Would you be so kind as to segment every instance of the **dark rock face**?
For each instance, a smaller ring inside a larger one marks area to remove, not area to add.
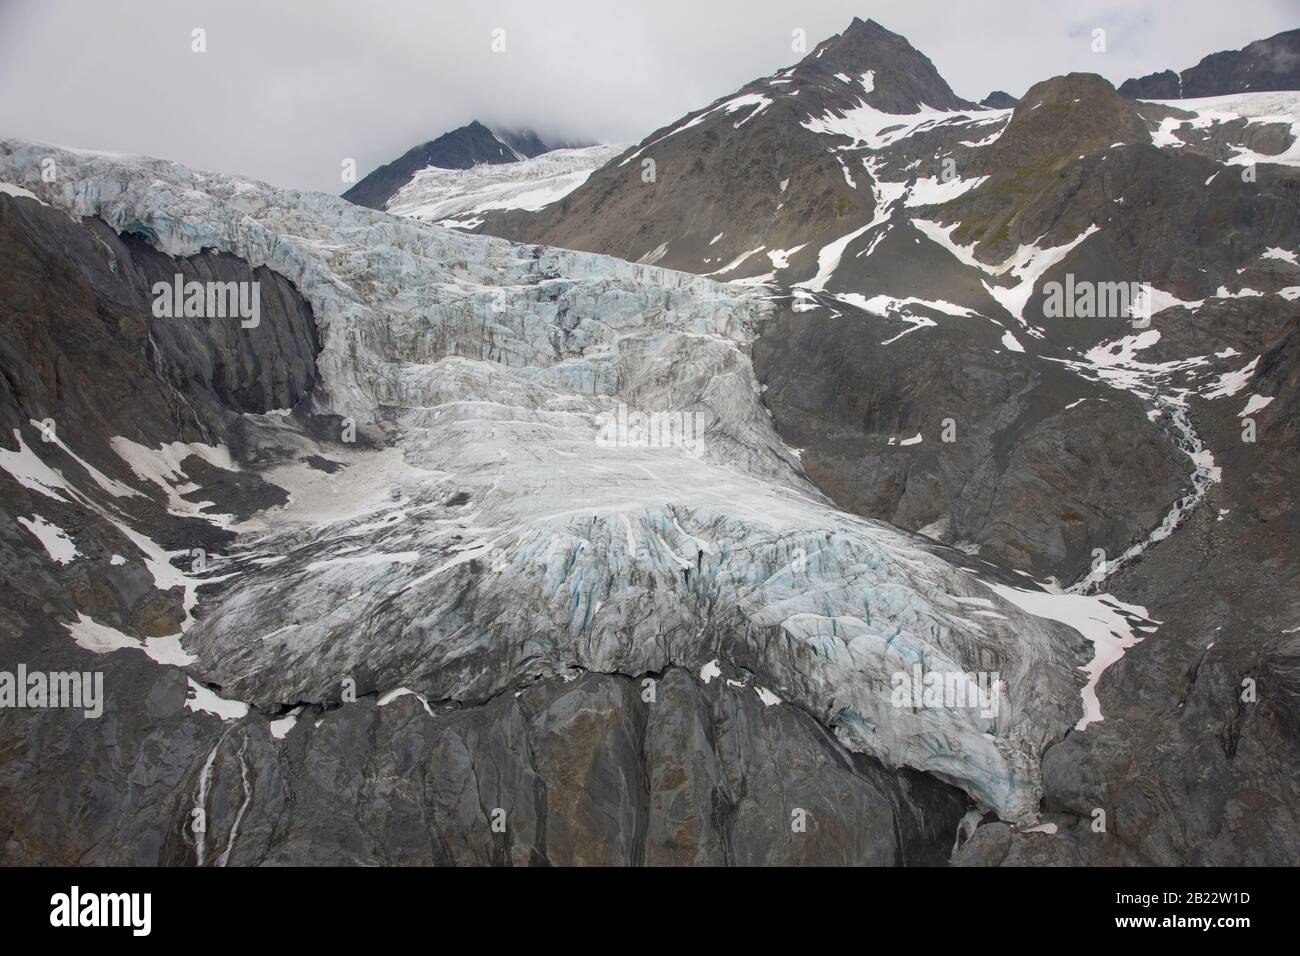
[[[110,516],[125,511],[165,547],[215,550],[234,536],[203,519],[170,513],[160,487],[137,476],[109,442],[117,436],[151,449],[173,442],[241,445],[246,426],[240,413],[299,407],[317,384],[316,356],[320,348],[310,308],[286,278],[229,256],[209,252],[178,259],[163,255],[137,238],[118,235],[99,221],[73,222],[55,210],[28,199],[0,196],[0,300],[6,304],[5,331],[0,340],[0,447],[35,446],[73,482],[96,489],[90,467],[118,490],[103,494],[94,513],[68,493],[53,499],[0,472],[0,523],[5,529],[0,561],[6,578],[5,603],[14,610],[40,609],[64,619],[75,619],[77,608],[104,624],[144,637],[175,633],[181,619],[180,590],[156,590],[140,549]],[[260,283],[260,322],[245,329],[238,318],[160,318],[153,315],[153,283],[171,282],[178,273],[187,280]],[[248,509],[284,503],[284,491],[261,480],[255,470],[227,471],[186,453],[178,463],[192,479],[205,478],[200,500],[213,502],[216,513],[248,514]],[[74,536],[81,557],[67,566],[51,565],[40,544],[15,521],[42,516]],[[38,423],[49,423],[49,438]]]
[[[834,319],[788,314],[766,326],[754,349],[755,372],[766,386],[765,399],[788,444],[801,449],[806,473],[842,507],[962,546],[975,545],[982,558],[1070,580],[1086,567],[1094,547],[1117,553],[1158,524],[1184,481],[1187,465],[1135,399],[1084,381],[1048,361],[1027,361],[1024,355],[998,350],[998,331],[989,323],[949,322],[881,349],[882,324],[866,315],[849,312]],[[918,434],[924,440],[912,448],[898,443]],[[949,421],[953,441],[943,439]]]
[[[1295,345],[1294,321],[1270,351],[1270,372],[1257,371],[1250,388],[1278,398],[1257,414],[1258,441],[1244,443],[1238,409],[1197,402],[1198,420],[1223,467],[1224,478],[1185,527],[1119,578],[1115,588],[1168,622],[1155,638],[1138,643],[1100,683],[1099,693],[1108,718],[1046,751],[1043,765],[1044,807],[1070,834],[1067,842],[1047,844],[1045,859],[1105,865],[1135,862],[1162,865],[1292,865],[1300,855],[1300,742],[1296,675],[1297,526],[1293,507],[1283,513],[1272,504],[1294,493],[1277,491],[1273,483],[1285,461],[1295,475],[1295,362],[1280,376],[1278,360]],[[1098,810],[1104,811],[1105,830],[1095,829]]]
[[[1261,355],[1252,385],[1254,392],[1274,399],[1269,408],[1271,425],[1269,440],[1258,446],[1257,456],[1250,462],[1249,494],[1244,501],[1262,522],[1282,522],[1294,527],[1300,510],[1300,491],[1293,478],[1300,473],[1300,315],[1294,315],[1278,337]]]
[[[951,838],[965,803],[959,794],[925,776],[908,772],[889,775],[872,761],[843,751],[825,729],[796,709],[781,705],[769,709],[752,693],[738,693],[720,682],[704,686],[683,671],[667,673],[659,688],[660,703],[651,705],[646,751],[653,809],[646,862],[670,864],[791,865],[933,865],[943,862],[946,841]],[[806,827],[797,826],[795,817],[808,819]]]
[[[30,201],[0,197],[0,250],[9,266],[0,272],[0,290],[9,310],[5,337],[0,342],[0,415],[10,428],[53,415],[70,434],[111,436],[120,425],[130,423],[134,440],[197,440],[216,431],[229,412],[259,412],[297,406],[316,384],[315,356],[321,350],[309,308],[288,280],[263,268],[253,269],[234,257],[208,251],[181,259],[166,256],[135,236],[119,236],[97,220],[75,225],[53,210]],[[246,328],[239,318],[154,317],[154,283],[173,284],[177,274],[185,281],[260,284],[259,323]]]
[[[0,863],[7,866],[65,864],[157,865],[176,861],[168,849],[170,822],[188,818],[193,799],[188,789],[195,771],[222,732],[219,720],[195,716],[185,709],[187,683],[182,670],[160,667],[136,651],[97,656],[76,648],[64,630],[32,609],[5,608],[0,636],[0,668],[12,672],[16,662],[25,660],[31,668],[103,672],[105,710],[97,720],[85,719],[80,711],[61,709],[28,711],[0,708]]]
[[[1251,416],[1257,427],[1256,441],[1245,441],[1240,401],[1230,405],[1193,399],[1193,413],[1224,474],[1184,527],[1111,583],[1112,590],[1147,607],[1153,616],[1166,622],[1155,637],[1137,644],[1100,682],[1099,693],[1107,718],[1047,749],[1043,760],[1044,810],[1057,829],[1055,834],[1007,832],[996,822],[979,827],[953,858],[960,865],[1292,865],[1300,855],[1300,738],[1296,677],[1297,528],[1294,487],[1282,488],[1282,474],[1295,475],[1300,459],[1297,437],[1297,317],[1293,315],[1276,331],[1260,331],[1248,347],[1261,355],[1247,389],[1273,400]],[[1246,324],[1236,315],[1219,318],[1216,325]]]
[[[981,101],[979,105],[993,109],[1008,109],[1013,108],[1019,103],[1018,99],[1003,91],[998,90],[992,92]]]
[[[410,694],[378,707],[373,697],[323,712],[310,708],[279,740],[256,713],[233,725],[185,711],[185,683],[176,669],[156,667],[138,654],[112,655],[107,677],[118,688],[98,722],[59,712],[41,721],[0,711],[0,793],[24,796],[0,800],[0,859],[9,864],[278,865],[938,865],[944,862],[966,800],[959,792],[916,773],[892,773],[845,751],[812,718],[784,704],[768,709],[752,691],[705,684],[677,668],[654,680],[587,673],[569,684],[555,679],[471,708],[425,704]],[[145,707],[118,708],[124,684],[138,688]],[[192,809],[206,809],[206,833],[192,831]],[[134,766],[149,782],[133,785],[122,767]]]
[[[429,165],[449,169],[465,169],[481,164],[502,164],[533,157],[556,147],[547,145],[532,131],[504,133],[500,138],[484,125],[476,121],[413,148],[397,159],[371,172],[343,193],[343,197],[356,204],[376,209],[383,209],[388,200],[410,181],[415,173]]]
[[[1177,73],[1168,70],[1125,81],[1118,89],[1122,96],[1138,99],[1175,99],[1209,97],[1229,94],[1300,89],[1300,30],[1292,30],[1249,44],[1240,51],[1223,51],[1208,55],[1195,66]]]
[[[993,822],[979,827],[954,853],[951,863],[955,866],[968,867],[996,866],[1002,863],[1011,847],[1014,831],[1006,824],[999,822]]]

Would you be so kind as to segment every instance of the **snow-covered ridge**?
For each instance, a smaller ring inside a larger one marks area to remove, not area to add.
[[[562,198],[583,184],[591,173],[624,151],[624,146],[599,145],[585,148],[554,150],[517,163],[485,164],[462,170],[428,167],[415,174],[411,181],[388,201],[385,208],[393,214],[454,227],[472,228],[482,220],[477,215],[490,210],[515,209],[537,211]]]
[[[772,308],[761,294],[700,277],[600,256],[469,236],[355,206],[335,196],[278,189],[238,177],[193,172],[177,164],[0,141],[0,177],[75,215],[100,216],[116,229],[147,229],[174,255],[215,247],[286,274],[312,305],[324,345],[317,409],[395,425],[396,445],[380,451],[317,449],[348,466],[334,477],[290,464],[265,476],[293,491],[294,502],[249,524],[233,552],[212,562],[226,588],[184,637],[196,676],[261,709],[333,698],[342,676],[361,675],[384,693],[405,687],[432,700],[480,701],[526,681],[579,668],[639,675],[724,659],[755,674],[755,685],[824,721],[849,748],[949,779],[1008,820],[1029,821],[1038,815],[1038,755],[1084,715],[1101,718],[1088,687],[1132,637],[1128,619],[1095,601],[1080,634],[1034,612],[937,556],[907,533],[838,510],[807,481],[760,401],[747,347]],[[891,704],[891,676],[919,664],[927,671],[997,671],[1006,688],[997,714],[947,707],[900,708]],[[702,455],[671,444],[602,440],[601,423],[624,408],[688,416],[702,424]],[[134,470],[169,493],[178,477],[167,456],[119,445]],[[0,455],[43,493],[69,491],[62,475],[46,474],[21,450]],[[288,448],[310,442],[280,415],[257,416]],[[41,181],[43,158],[56,160],[57,182]],[[968,610],[974,598],[993,615]]]

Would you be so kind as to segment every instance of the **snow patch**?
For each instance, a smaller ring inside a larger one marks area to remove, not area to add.
[[[34,200],[43,205],[48,205],[35,194],[29,190],[21,186],[8,182],[0,181],[0,194],[8,195],[14,197],[24,198]]]
[[[16,520],[38,539],[52,560],[60,564],[70,564],[74,558],[78,556],[78,552],[72,539],[62,529],[38,515],[31,519],[19,516]]]
[[[195,713],[204,712],[211,713],[224,721],[239,720],[248,715],[249,707],[246,703],[224,699],[208,688],[190,678],[188,681],[191,697],[187,697],[185,707]]]
[[[1237,415],[1243,418],[1261,410],[1269,405],[1275,399],[1271,396],[1263,396],[1257,393],[1250,396],[1246,405]]]
[[[1086,595],[1027,591],[995,583],[981,582],[1008,602],[1031,614],[1065,624],[1078,632],[1094,645],[1094,657],[1083,669],[1089,678],[1082,692],[1084,714],[1074,728],[1081,731],[1092,723],[1103,720],[1100,703],[1096,693],[1097,684],[1105,670],[1120,659],[1126,650],[1143,639],[1133,634],[1134,620],[1151,624],[1145,607],[1124,603],[1108,595]]]

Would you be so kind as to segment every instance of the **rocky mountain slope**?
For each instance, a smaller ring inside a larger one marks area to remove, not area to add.
[[[533,131],[495,132],[477,120],[409,150],[397,159],[372,171],[342,194],[345,199],[370,208],[381,209],[421,171],[429,167],[447,170],[463,170],[482,165],[498,165],[524,161],[568,144],[547,145]]]
[[[1205,57],[1195,66],[1178,72],[1168,70],[1125,81],[1119,88],[1120,95],[1143,99],[1175,99],[1211,97],[1232,94],[1278,91],[1292,91],[1300,89],[1300,29],[1283,32],[1252,43],[1240,50],[1216,52]]]
[[[822,42],[798,64],[758,80],[654,133],[618,160],[597,171],[562,203],[536,214],[508,213],[488,217],[482,231],[524,240],[608,253],[622,258],[738,279],[771,271],[784,252],[795,269],[842,232],[841,222],[869,212],[872,201],[853,185],[854,176],[814,127],[818,118],[861,108],[873,115],[925,112],[918,120],[942,111],[974,109],[954,94],[929,61],[902,38],[872,21],[855,20],[844,33]],[[977,110],[971,128],[985,126],[997,118]]]

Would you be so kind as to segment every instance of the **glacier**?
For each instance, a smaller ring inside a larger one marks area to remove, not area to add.
[[[456,228],[471,229],[483,221],[477,214],[491,210],[520,209],[534,212],[561,199],[583,184],[592,172],[626,150],[626,146],[598,145],[589,147],[553,150],[516,163],[482,164],[466,169],[449,169],[431,166],[420,171],[388,201],[385,208],[389,213]]]
[[[289,415],[248,416],[265,442],[348,463],[333,476],[282,464],[263,477],[291,491],[291,501],[235,526],[240,538],[196,580],[196,618],[183,637],[190,675],[270,716],[308,704],[336,704],[347,680],[359,690],[473,704],[537,680],[585,670],[639,677],[726,660],[784,706],[799,707],[830,728],[847,747],[894,767],[912,767],[960,787],[982,808],[1026,826],[1039,818],[1039,755],[1095,707],[1096,658],[1130,639],[1141,608],[1118,613],[1104,596],[1072,596],[1088,626],[1070,626],[1068,614],[1028,611],[1037,605],[986,568],[928,540],[837,509],[805,476],[796,453],[782,443],[761,400],[748,352],[758,330],[779,308],[760,290],[604,256],[469,235],[353,205],[335,196],[275,187],[238,176],[194,171],[175,163],[2,140],[0,178],[77,217],[98,217],[117,230],[144,233],[171,255],[223,250],[289,277],[311,306],[323,341],[312,411],[352,420],[367,440],[349,445],[312,439]],[[924,671],[996,672],[1004,684],[997,714],[941,706],[895,707],[890,676],[919,664]],[[699,457],[678,446],[601,441],[600,423],[619,409],[692,415],[707,423]],[[52,183],[40,175],[47,158],[59,172]]]

